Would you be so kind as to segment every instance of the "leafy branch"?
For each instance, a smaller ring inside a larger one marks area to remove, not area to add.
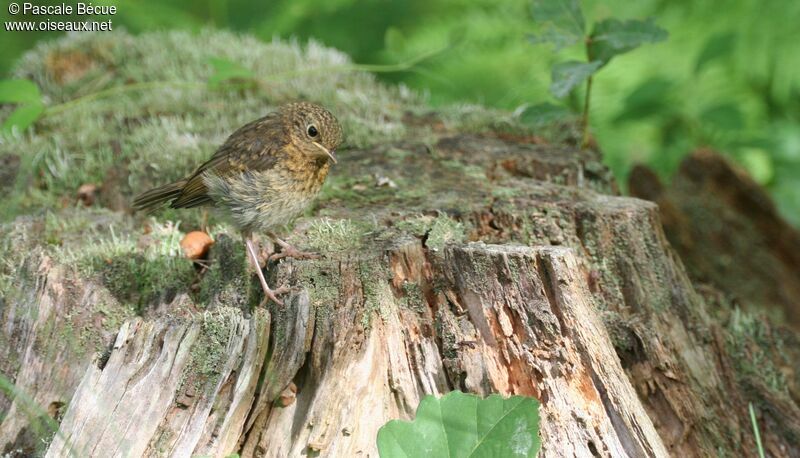
[[[616,56],[626,53],[646,43],[655,43],[665,40],[668,35],[666,31],[655,25],[652,19],[623,21],[613,18],[594,23],[591,33],[587,33],[586,24],[579,0],[532,0],[532,12],[534,20],[539,26],[539,32],[529,36],[531,42],[537,44],[551,44],[556,52],[578,43],[583,43],[585,47],[586,62],[572,60],[556,64],[552,69],[550,91],[557,98],[564,98],[585,80],[586,84],[581,122],[583,136],[582,143],[585,148],[589,143],[589,111],[593,76]]]

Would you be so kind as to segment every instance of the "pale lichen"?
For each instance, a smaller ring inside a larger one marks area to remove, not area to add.
[[[362,246],[365,237],[369,232],[371,228],[366,224],[348,219],[343,219],[335,220],[327,218],[315,220],[311,223],[307,232],[308,242],[310,248],[328,253],[353,252]]]
[[[178,390],[185,390],[189,388],[188,384],[202,395],[209,393],[218,382],[221,376],[226,362],[229,357],[229,346],[234,335],[236,325],[242,318],[242,311],[234,307],[220,307],[212,311],[204,312],[196,318],[199,322],[200,327],[198,336],[191,348],[188,362],[182,374]]]
[[[407,232],[418,237],[424,237],[426,246],[431,249],[437,251],[442,250],[447,243],[459,243],[465,241],[466,235],[463,223],[455,220],[445,214],[441,213],[435,217],[427,215],[422,215],[406,219],[397,223],[397,228],[402,231]]]

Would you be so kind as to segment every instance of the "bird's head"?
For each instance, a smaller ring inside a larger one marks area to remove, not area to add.
[[[281,110],[288,128],[291,143],[306,155],[313,157],[326,157],[336,163],[335,149],[342,143],[342,130],[336,118],[328,110],[317,104],[306,102],[298,102],[285,105]]]

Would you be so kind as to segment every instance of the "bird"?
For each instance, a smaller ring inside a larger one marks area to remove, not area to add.
[[[343,142],[343,131],[336,117],[321,105],[309,102],[294,102],[282,105],[276,110],[243,126],[230,135],[212,157],[183,179],[149,190],[134,198],[133,210],[154,210],[166,206],[177,209],[210,206],[219,210],[241,232],[248,257],[254,266],[266,298],[282,305],[279,296],[289,291],[286,287],[270,288],[260,267],[253,241],[253,233],[263,232],[282,248],[281,253],[272,255],[270,259],[290,257],[299,259],[317,257],[312,253],[301,251],[278,237],[276,232],[287,226],[307,208],[319,193],[332,165],[337,163],[336,149]]]

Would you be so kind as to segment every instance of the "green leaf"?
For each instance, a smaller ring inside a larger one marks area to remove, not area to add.
[[[615,56],[628,52],[645,43],[653,43],[665,40],[669,36],[667,32],[656,25],[652,19],[622,21],[612,18],[596,23],[592,33],[588,51],[591,59],[600,61],[605,65]]]
[[[655,77],[647,80],[641,84],[624,99],[622,111],[615,117],[614,122],[621,122],[641,120],[657,115],[670,113],[671,109],[669,101],[670,92],[674,84],[669,80],[662,77]]]
[[[556,98],[562,98],[569,94],[572,89],[584,81],[601,67],[603,63],[600,61],[593,61],[588,63],[576,61],[568,61],[554,65],[552,70],[550,91]]]
[[[713,61],[724,57],[731,54],[735,48],[736,36],[732,31],[712,36],[706,43],[696,60],[694,72],[697,74],[709,63]]]
[[[521,121],[527,124],[538,126],[549,124],[569,118],[571,114],[567,108],[562,105],[557,105],[549,103],[542,103],[536,105],[525,107],[519,116]]]
[[[23,131],[33,124],[41,116],[44,111],[44,106],[39,100],[37,102],[21,105],[6,118],[2,125],[2,130],[3,134],[11,133],[14,128]]]
[[[35,83],[31,81],[23,79],[8,79],[6,80],[0,80],[0,103],[41,103],[41,95],[39,89]]]
[[[213,57],[208,60],[215,72],[209,79],[210,86],[218,87],[223,83],[231,83],[249,86],[254,84],[256,79],[255,74],[250,70],[237,63],[221,58]]]
[[[715,128],[722,130],[739,130],[744,128],[745,121],[739,107],[731,103],[723,103],[708,108],[701,113],[700,117],[701,121]]]
[[[415,420],[411,422],[396,420],[390,421],[379,430],[377,441],[380,457],[385,458],[428,457],[535,457],[540,448],[538,401],[533,398],[518,396],[504,398],[499,395],[491,395],[484,399],[455,390],[441,398],[426,396],[418,407]]]
[[[552,44],[554,49],[556,52],[562,49],[572,45],[579,41],[579,37],[573,35],[554,28],[545,28],[538,34],[529,34],[528,37],[529,41],[534,44]]]
[[[772,159],[767,151],[759,149],[750,148],[739,152],[738,156],[752,178],[761,185],[768,185],[774,176],[775,172]]]
[[[386,29],[384,36],[384,46],[387,51],[394,53],[398,53],[402,52],[405,48],[406,43],[406,39],[402,32],[399,28],[393,26]]]
[[[575,43],[583,39],[585,34],[585,22],[580,5],[579,0],[533,0],[531,6],[533,19],[541,28],[541,33],[528,36],[533,43],[552,43],[557,50]]]

